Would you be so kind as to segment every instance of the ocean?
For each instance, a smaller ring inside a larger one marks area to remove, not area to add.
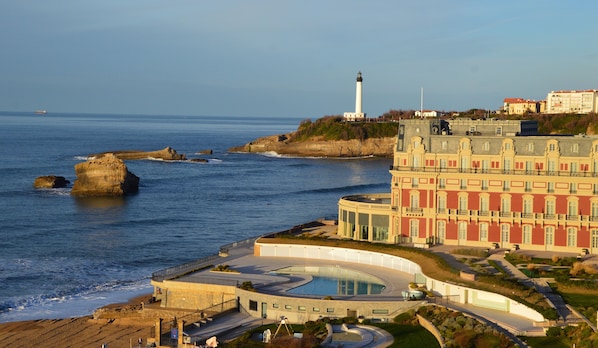
[[[98,307],[151,292],[150,279],[152,272],[217,253],[220,245],[287,228],[322,217],[336,217],[338,200],[341,196],[358,193],[389,192],[391,158],[337,159],[284,157],[274,153],[254,154],[228,153],[228,148],[244,144],[258,137],[289,132],[296,129],[301,120],[293,118],[180,116],[83,114],[0,112],[0,322],[40,319],[64,318],[91,314]],[[139,193],[121,199],[91,198],[81,199],[70,196],[70,186],[63,189],[36,189],[32,186],[36,177],[46,175],[64,176],[73,183],[75,179],[74,165],[84,161],[89,154],[121,150],[157,150],[169,146],[191,158],[206,158],[208,162],[142,160],[126,162],[128,170],[140,177]],[[213,150],[212,155],[196,155],[200,150]]]

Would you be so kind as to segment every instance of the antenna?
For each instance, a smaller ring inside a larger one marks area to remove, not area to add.
[[[424,90],[422,86],[421,88],[420,105],[420,118],[423,118],[423,110],[424,94]]]

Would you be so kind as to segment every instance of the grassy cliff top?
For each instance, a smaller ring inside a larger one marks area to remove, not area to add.
[[[313,122],[309,120],[302,121],[297,130],[292,136],[292,141],[304,141],[316,138],[324,140],[344,140],[357,139],[364,140],[370,138],[374,138],[395,137],[398,129],[398,124],[395,122],[345,122],[342,116],[326,116]]]

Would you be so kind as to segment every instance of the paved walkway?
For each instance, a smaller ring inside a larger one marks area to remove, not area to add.
[[[526,275],[518,268],[504,258],[504,252],[495,252],[487,258],[494,261],[511,277],[517,279],[517,281],[529,287],[533,287],[540,293],[547,298],[547,299],[557,311],[560,318],[566,323],[577,319],[577,317],[573,315],[560,295],[552,291],[546,279],[542,278],[530,278]]]

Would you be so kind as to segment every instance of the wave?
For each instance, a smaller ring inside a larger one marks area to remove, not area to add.
[[[122,302],[138,295],[151,292],[149,277],[131,281],[110,281],[100,284],[75,287],[68,291],[60,291],[23,297],[12,297],[0,303],[0,322],[40,319],[66,318],[75,316],[90,315],[96,308],[113,303]]]
[[[276,158],[280,158],[303,159],[315,159],[338,160],[358,160],[363,159],[374,158],[377,156],[370,155],[364,156],[346,157],[324,156],[304,156],[285,154],[280,154],[274,151],[267,151],[265,152],[257,152],[257,154],[267,157]]]
[[[297,191],[293,193],[298,194],[302,194],[323,193],[333,193],[337,192],[340,193],[350,191],[362,191],[370,189],[379,188],[388,188],[388,183],[376,183],[372,184],[367,184],[353,185],[338,187],[325,188],[305,190]]]

